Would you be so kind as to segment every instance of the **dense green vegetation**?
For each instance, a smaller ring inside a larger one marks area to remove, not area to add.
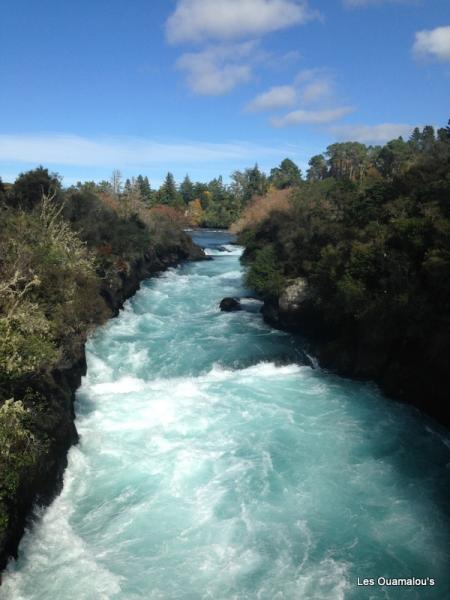
[[[14,185],[4,186],[0,180],[0,543],[17,496],[38,477],[43,456],[55,441],[53,436],[61,418],[62,392],[57,388],[55,372],[70,368],[83,358],[83,346],[90,331],[110,316],[114,308],[112,300],[124,286],[127,278],[134,282],[130,274],[142,263],[157,269],[164,265],[164,259],[174,260],[191,242],[170,215],[151,210],[134,193],[115,193],[112,185],[107,191],[92,183],[64,190],[58,176],[40,167],[18,177]]]
[[[305,277],[310,289],[302,326],[325,340],[322,347],[326,362],[346,373],[379,378],[388,390],[401,395],[424,395],[423,403],[433,405],[432,412],[448,417],[448,357],[450,353],[450,126],[436,131],[432,128],[416,129],[409,140],[396,139],[381,147],[369,147],[356,143],[333,144],[325,154],[311,158],[307,179],[293,188],[288,209],[260,210],[260,219],[241,220],[240,236],[247,249],[245,259],[249,265],[248,284],[274,303],[280,292],[293,278]]]

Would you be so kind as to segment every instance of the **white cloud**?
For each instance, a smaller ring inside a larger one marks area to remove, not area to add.
[[[230,40],[250,36],[260,36],[267,33],[295,25],[305,23],[315,15],[309,10],[306,1],[298,0],[178,0],[177,6],[166,23],[167,37],[170,43],[199,42],[207,40]]]
[[[283,108],[291,107],[298,102],[307,105],[317,103],[327,97],[332,96],[334,85],[334,76],[329,72],[324,69],[311,69],[302,71],[296,76],[293,83],[285,85],[273,87],[266,91],[256,96],[246,107],[246,111],[268,111]]]
[[[289,107],[295,104],[297,97],[297,91],[294,86],[288,85],[278,86],[270,88],[269,90],[256,96],[256,98],[248,104],[247,109],[249,111],[263,111]]]
[[[332,85],[331,81],[324,79],[319,79],[310,83],[305,86],[301,93],[301,98],[304,103],[309,103],[314,102],[330,95],[332,91]]]
[[[272,157],[288,151],[283,148],[270,146],[263,146],[240,141],[228,143],[209,143],[190,141],[167,143],[147,139],[123,137],[93,139],[67,134],[18,135],[0,134],[0,161],[9,165],[13,163],[73,166],[119,168],[135,168],[161,166],[165,168],[172,164],[190,165],[200,163],[218,163],[222,161],[237,161],[248,160],[254,162],[256,157]]]
[[[192,91],[200,95],[221,95],[231,90],[239,84],[247,82],[252,78],[252,64],[256,59],[256,55],[252,57],[256,44],[251,42],[241,44],[210,47],[198,52],[184,53],[177,61],[176,66],[185,72],[187,82]]]
[[[330,132],[340,140],[351,141],[358,141],[364,143],[382,144],[400,136],[409,137],[414,127],[412,125],[397,123],[384,123],[376,125],[351,125],[335,126],[330,128]]]
[[[415,38],[415,42],[413,47],[413,51],[417,56],[422,57],[430,56],[442,61],[450,61],[450,26],[444,26],[429,30],[424,30],[416,33]]]
[[[294,126],[306,124],[310,124],[315,125],[328,123],[336,120],[354,111],[354,108],[346,106],[331,109],[317,110],[304,110],[302,109],[291,112],[281,117],[273,118],[271,121],[271,125],[278,128],[290,126]]]

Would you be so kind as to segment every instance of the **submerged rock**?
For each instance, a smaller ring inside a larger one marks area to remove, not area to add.
[[[227,297],[223,299],[222,300],[219,306],[221,311],[230,312],[234,311],[238,311],[242,309],[241,303],[240,303],[239,299],[231,297]]]

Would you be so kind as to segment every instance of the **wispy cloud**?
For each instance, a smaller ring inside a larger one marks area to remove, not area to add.
[[[194,93],[201,95],[221,95],[231,90],[238,85],[249,81],[252,76],[252,65],[256,59],[255,51],[256,43],[252,42],[238,44],[214,46],[201,51],[183,54],[177,61],[176,67],[185,72],[187,84]]]
[[[432,30],[424,30],[416,33],[415,38],[415,42],[413,46],[413,53],[418,57],[430,57],[442,61],[450,61],[450,26],[445,26],[441,27],[438,27]]]
[[[223,41],[249,37],[258,37],[267,33],[307,22],[316,15],[309,8],[306,1],[296,0],[178,0],[175,10],[169,18],[166,24],[166,30],[168,41],[173,44],[189,42],[203,42],[213,40]]]
[[[290,112],[283,116],[274,118],[270,121],[271,125],[278,128],[308,124],[309,125],[319,125],[329,123],[337,120],[355,111],[354,107],[346,106],[321,110],[304,110],[302,109]]]
[[[276,156],[285,151],[284,148],[249,143],[241,141],[226,143],[210,143],[190,141],[168,143],[138,138],[90,138],[67,134],[15,135],[0,135],[0,161],[9,165],[13,163],[28,164],[62,165],[67,166],[119,168],[138,168],[160,166],[165,167],[175,164],[187,165],[199,163],[219,163],[225,161],[237,161],[247,160],[254,162],[256,157],[267,157]]]
[[[409,137],[414,127],[412,125],[400,123],[385,123],[376,125],[346,125],[329,127],[329,131],[341,141],[358,141],[364,143],[382,144],[386,142],[401,136],[405,137]]]

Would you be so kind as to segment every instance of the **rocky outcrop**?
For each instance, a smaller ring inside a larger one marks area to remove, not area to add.
[[[278,299],[266,299],[262,309],[262,313],[266,322],[277,328],[293,332],[318,335],[319,331],[317,315],[313,304],[314,296],[314,290],[312,290],[304,278],[298,278],[289,281],[281,293]]]
[[[241,304],[238,298],[231,297],[227,297],[223,299],[222,300],[219,306],[221,311],[228,312],[240,311],[241,309]]]
[[[17,397],[27,397],[24,403],[32,416],[34,433],[39,437],[48,441],[46,448],[37,458],[33,466],[28,468],[17,489],[13,502],[7,505],[8,526],[0,532],[0,576],[10,557],[17,557],[18,546],[25,528],[33,518],[33,507],[37,505],[48,505],[61,490],[64,471],[67,465],[67,456],[69,448],[79,440],[74,421],[74,406],[75,392],[80,385],[82,376],[86,373],[86,361],[84,345],[80,343],[78,354],[53,371],[22,382],[17,390]],[[101,293],[110,309],[112,315],[117,315],[124,302],[136,292],[143,280],[185,260],[202,260],[206,258],[204,252],[194,244],[188,235],[182,234],[171,246],[164,248],[150,248],[147,253],[130,264],[126,270],[104,279]],[[27,390],[32,390],[32,394],[27,394]]]

